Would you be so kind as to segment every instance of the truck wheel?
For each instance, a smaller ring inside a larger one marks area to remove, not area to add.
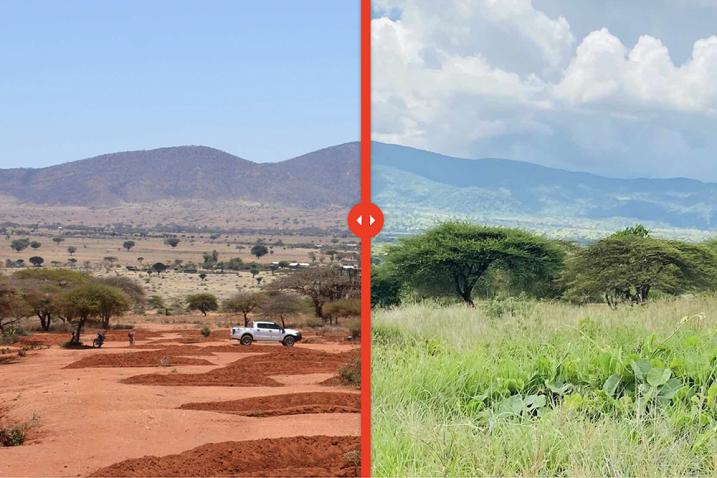
[[[243,336],[242,336],[240,340],[240,342],[242,345],[249,346],[253,341],[253,339],[251,335],[247,334]]]
[[[284,346],[291,347],[293,346],[295,342],[295,338],[292,336],[288,336],[284,338],[283,343]]]

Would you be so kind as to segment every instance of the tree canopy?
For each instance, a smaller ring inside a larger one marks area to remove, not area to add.
[[[199,310],[205,317],[209,311],[214,311],[218,309],[218,302],[216,297],[209,293],[196,293],[198,294],[193,294],[186,297],[186,301],[188,310]]]
[[[313,304],[316,317],[324,318],[322,306],[327,302],[358,296],[359,290],[359,282],[357,278],[346,273],[338,267],[313,267],[294,272],[280,278],[269,284],[269,290],[290,290],[310,298]]]
[[[530,233],[510,228],[482,226],[458,221],[444,223],[422,234],[401,240],[399,244],[389,247],[387,257],[397,277],[403,282],[436,295],[450,293],[457,295],[467,304],[473,305],[473,294],[476,284],[486,272],[493,268],[507,271],[515,281],[540,280],[552,280],[561,266],[564,257],[561,249],[553,242]]]
[[[651,291],[656,289],[665,293],[674,294],[711,288],[717,283],[717,255],[706,246],[673,240],[653,238],[643,227],[626,229],[587,246],[576,253],[568,262],[566,273],[569,295],[586,300],[600,295],[612,308],[623,302],[638,304],[646,302]]]
[[[228,312],[241,313],[244,319],[244,326],[248,327],[248,315],[257,309],[261,305],[263,297],[259,293],[243,291],[244,292],[239,292],[223,302],[222,309]]]

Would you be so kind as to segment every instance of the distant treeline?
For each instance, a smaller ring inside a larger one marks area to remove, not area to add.
[[[540,299],[566,300],[575,303],[606,302],[612,309],[621,304],[643,304],[656,295],[676,295],[717,289],[717,239],[696,243],[653,237],[645,227],[638,224],[588,244],[551,239],[518,229],[484,226],[465,222],[456,221],[444,223],[422,234],[400,240],[387,248],[385,254],[373,260],[378,264],[372,268],[372,305],[377,306],[393,306],[408,298],[455,297],[470,305],[478,298],[525,296]]]

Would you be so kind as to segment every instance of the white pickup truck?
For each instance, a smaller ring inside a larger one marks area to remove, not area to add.
[[[233,339],[239,340],[242,345],[250,345],[254,341],[271,341],[280,342],[285,346],[291,347],[302,338],[301,332],[293,329],[285,329],[273,322],[253,321],[250,327],[235,326],[231,328],[230,337]]]

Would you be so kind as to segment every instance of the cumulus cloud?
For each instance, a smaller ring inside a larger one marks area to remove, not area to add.
[[[600,157],[637,158],[623,168],[626,174],[638,174],[652,160],[647,153],[668,162],[671,153],[707,155],[708,134],[717,117],[717,35],[696,40],[690,58],[678,65],[673,62],[668,48],[660,39],[645,34],[630,48],[607,28],[597,28],[577,42],[565,17],[550,17],[536,8],[530,0],[377,0],[374,4],[377,14],[372,23],[374,139],[465,156],[508,156],[519,153],[518,159],[534,160],[545,164],[606,173],[610,168],[600,166]],[[694,161],[717,178],[717,169],[702,156]],[[660,148],[644,143],[658,133],[663,140]],[[688,123],[694,127],[692,133],[681,130]]]
[[[610,102],[615,109],[630,110],[645,108],[660,108],[691,112],[713,113],[717,107],[717,84],[714,79],[717,74],[717,36],[699,40],[694,45],[691,60],[678,67],[672,62],[668,49],[659,39],[646,35],[641,37],[632,50],[628,50],[618,38],[604,28],[588,35],[577,48],[576,53],[560,82],[553,89],[554,96],[574,104],[584,104]]]

